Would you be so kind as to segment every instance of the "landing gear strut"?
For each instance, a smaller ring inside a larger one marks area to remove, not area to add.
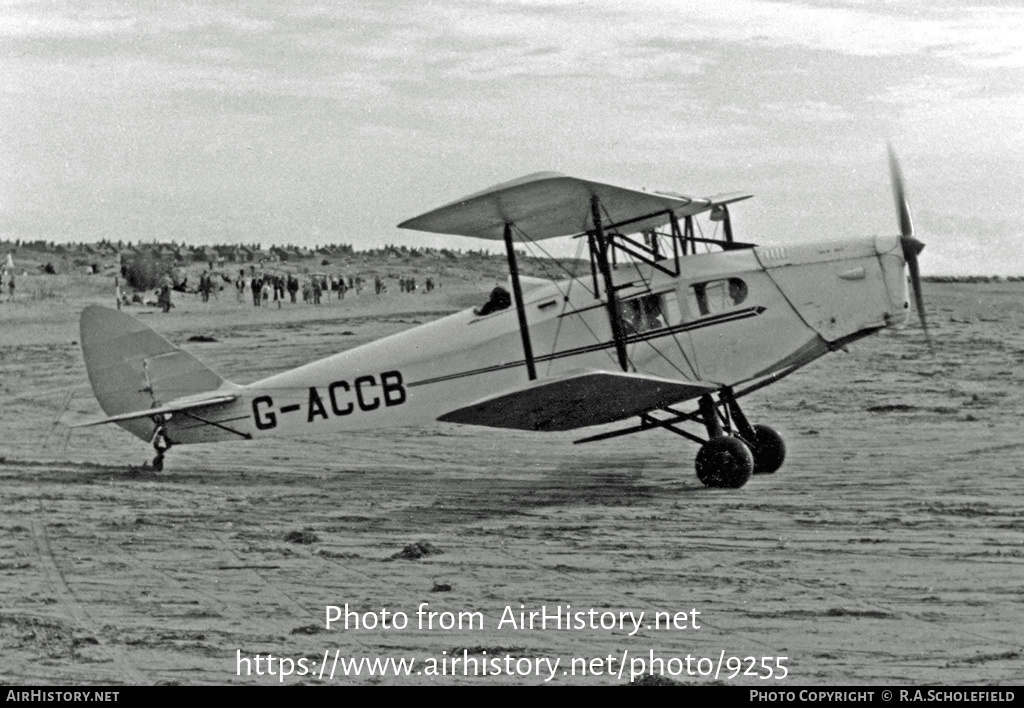
[[[751,426],[738,404],[731,388],[726,387],[719,393],[720,403],[716,404],[710,395],[704,395],[700,400],[700,418],[706,428],[709,440],[701,446],[696,458],[697,476],[705,486],[716,488],[738,488],[743,486],[752,474],[769,474],[779,470],[785,458],[785,445],[780,435],[772,428],[762,425]],[[725,410],[720,415],[719,405]]]
[[[157,426],[153,433],[152,444],[156,454],[152,462],[153,471],[162,472],[165,452],[170,448],[172,444],[167,438],[163,423],[161,421]]]

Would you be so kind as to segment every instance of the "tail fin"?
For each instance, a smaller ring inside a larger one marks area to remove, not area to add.
[[[192,355],[179,349],[138,320],[117,310],[98,306],[89,306],[83,310],[80,321],[80,341],[90,383],[102,410],[110,416],[154,408],[178,398],[220,388],[225,381]],[[120,426],[148,442],[152,437],[156,425],[149,417],[116,422]]]

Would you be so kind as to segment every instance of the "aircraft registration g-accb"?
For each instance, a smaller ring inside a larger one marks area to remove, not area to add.
[[[536,431],[561,431],[637,419],[633,424],[578,440],[584,443],[661,427],[697,442],[696,475],[708,487],[741,488],[753,473],[772,473],[784,463],[784,440],[769,426],[750,424],[738,399],[853,341],[908,320],[907,265],[926,337],[917,255],[923,245],[916,240],[898,165],[890,149],[890,170],[902,234],[811,244],[761,247],[733,240],[729,206],[752,195],[735,194],[704,198],[628,189],[550,172],[533,174],[484,190],[399,224],[402,228],[504,241],[512,292],[497,287],[487,303],[244,386],[231,383],[132,317],[107,307],[88,306],[81,315],[81,345],[92,388],[107,418],[81,425],[115,423],[154,446],[153,469],[160,469],[170,446],[293,434],[332,436],[348,430],[405,426],[440,421]],[[557,282],[519,276],[514,245],[559,237],[580,238],[590,254],[586,272]],[[694,219],[702,213],[722,226],[720,238],[699,237]],[[679,427],[693,422],[706,438]],[[694,400],[692,411],[679,407]]]

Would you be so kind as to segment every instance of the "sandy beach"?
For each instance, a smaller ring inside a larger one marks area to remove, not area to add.
[[[747,415],[782,431],[790,452],[781,472],[753,478],[742,490],[706,490],[693,474],[694,444],[658,431],[586,445],[573,445],[580,433],[541,434],[442,424],[396,432],[175,447],[161,473],[149,470],[150,448],[116,426],[70,430],[67,425],[99,417],[78,346],[78,315],[86,304],[111,304],[109,280],[67,275],[26,278],[18,300],[0,304],[0,598],[0,682],[15,684],[623,684],[658,672],[679,683],[778,686],[1014,685],[1024,676],[1024,491],[1024,283],[925,284],[936,348],[930,352],[917,326],[864,339],[745,399]],[[454,312],[487,295],[483,280],[424,294],[365,295],[322,305],[258,309],[224,295],[208,303],[185,294],[168,315],[140,306],[129,311],[233,381],[244,383]],[[347,607],[361,627],[326,626],[327,607]],[[416,661],[403,672],[346,663],[360,658]],[[531,612],[547,613],[546,627],[522,627]]]

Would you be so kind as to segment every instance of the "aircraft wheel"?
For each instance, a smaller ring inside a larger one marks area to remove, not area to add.
[[[776,472],[782,465],[785,459],[786,451],[784,440],[778,432],[769,426],[761,425],[753,425],[754,435],[753,440],[748,441],[754,456],[754,465],[753,474],[770,474]]]
[[[152,469],[157,472],[162,471],[164,462],[163,455],[157,455],[152,462]]]
[[[702,445],[696,457],[697,476],[705,486],[715,488],[740,488],[747,482],[754,469],[754,458],[749,447],[737,437],[719,437],[711,439]]]

